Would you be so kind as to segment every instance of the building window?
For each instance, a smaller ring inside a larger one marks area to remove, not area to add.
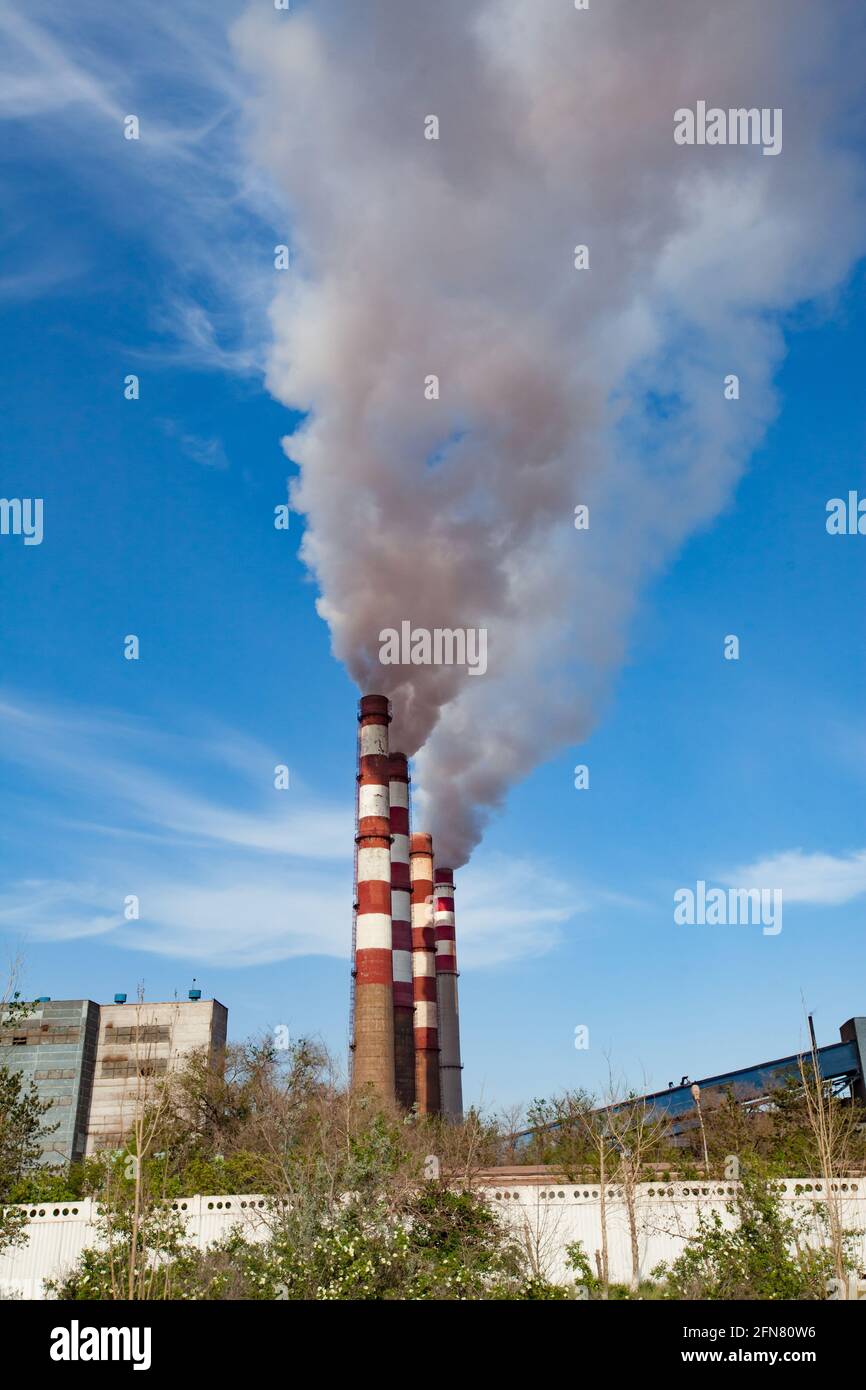
[[[147,1043],[169,1041],[171,1034],[170,1026],[163,1024],[147,1024],[149,1025],[113,1027],[107,1024],[104,1037],[105,1043],[114,1045],[118,1044]]]
[[[57,1029],[49,1033],[28,1029],[25,1033],[18,1035],[13,1035],[9,1033],[0,1033],[0,1045],[8,1044],[17,1045],[58,1044],[63,1045],[78,1041],[80,1031],[76,1028]]]
[[[103,1061],[100,1075],[101,1079],[119,1079],[138,1076],[144,1077],[166,1073],[168,1066],[168,1058],[144,1059],[109,1058]]]

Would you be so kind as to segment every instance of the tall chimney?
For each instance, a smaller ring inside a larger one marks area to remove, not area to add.
[[[391,894],[395,1064],[396,1096],[399,1103],[408,1110],[415,1102],[415,1054],[411,914],[410,899],[409,782],[408,761],[403,753],[392,753],[390,766]]]
[[[432,837],[428,834],[412,834],[410,842],[411,913],[412,926],[415,1060],[416,1100],[419,1112],[423,1114],[437,1114],[440,1110],[440,1097],[435,946],[432,893],[433,863]]]
[[[463,1116],[462,1083],[462,1069],[460,1045],[454,900],[454,875],[451,869],[437,866],[434,887],[434,924],[435,928],[439,1039],[440,1045],[440,1083],[442,1112],[451,1120],[460,1121]]]
[[[391,714],[387,697],[369,694],[361,699],[359,709],[359,758],[357,811],[355,987],[352,1086],[358,1090],[371,1082],[382,1098],[394,1101],[395,1077],[391,908],[390,816],[389,785],[390,769],[388,727]]]

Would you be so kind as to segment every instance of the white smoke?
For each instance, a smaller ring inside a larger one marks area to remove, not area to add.
[[[318,580],[334,649],[363,690],[387,692],[395,702],[394,744],[415,754],[419,801],[443,862],[463,863],[510,785],[548,755],[585,735],[622,653],[640,584],[730,499],[739,474],[775,410],[772,379],[784,350],[783,313],[838,286],[863,246],[863,181],[851,145],[862,120],[853,96],[865,48],[858,8],[791,0],[728,0],[722,5],[683,0],[597,0],[580,12],[567,0],[322,0],[290,17],[257,5],[234,30],[234,43],[256,86],[250,149],[285,194],[292,233],[294,272],[277,277],[268,385],[279,400],[310,413],[285,450],[301,469],[293,500],[308,522],[303,556]],[[783,108],[784,151],[767,159],[758,147],[681,147],[673,142],[674,111],[702,99],[721,107]],[[382,666],[378,634],[407,619],[417,628],[487,628],[489,671],[473,680],[465,668]],[[725,401],[722,381],[731,372],[741,379],[741,400]],[[590,504],[590,531],[574,530],[574,507]],[[575,245],[589,245],[590,270],[573,268]],[[440,376],[441,400],[426,401],[423,381]],[[423,138],[428,115],[440,120],[439,141]]]

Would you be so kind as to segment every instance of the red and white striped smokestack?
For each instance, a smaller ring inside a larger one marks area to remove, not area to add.
[[[410,860],[413,968],[416,1101],[420,1114],[436,1114],[440,1113],[440,1092],[434,921],[433,916],[433,858],[432,837],[428,834],[412,834],[410,844]]]
[[[410,882],[409,801],[409,774],[407,757],[401,753],[392,753],[390,767],[390,787],[392,955],[393,980],[396,1095],[399,1103],[408,1110],[415,1102],[415,1057]]]
[[[452,869],[437,866],[434,885],[434,920],[436,952],[441,1107],[444,1115],[453,1120],[463,1120],[462,1084],[462,1067],[460,1045],[454,898],[454,877]]]
[[[395,1094],[395,1071],[391,907],[391,838],[389,784],[390,776],[389,739],[390,706],[387,697],[369,694],[361,699],[359,709],[359,741],[356,920],[353,1088],[359,1089],[371,1082],[381,1097],[393,1101]]]

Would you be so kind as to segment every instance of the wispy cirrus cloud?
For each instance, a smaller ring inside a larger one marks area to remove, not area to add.
[[[169,734],[146,723],[110,712],[81,715],[6,699],[0,701],[0,756],[27,769],[31,779],[51,781],[56,816],[71,824],[103,825],[114,835],[137,835],[143,830],[162,838],[206,845],[211,842],[241,850],[325,860],[342,858],[353,834],[351,807],[324,804],[296,781],[289,793],[274,790],[273,770],[282,760],[277,751],[215,729],[208,736]],[[209,764],[213,782],[231,787],[231,794],[199,791],[190,783]],[[178,770],[185,767],[188,781]]]
[[[763,885],[781,890],[785,904],[806,903],[835,906],[844,904],[866,894],[866,849],[839,855],[806,852],[799,848],[778,853],[742,866],[723,876],[724,882],[743,885]]]
[[[190,458],[203,467],[223,471],[229,468],[229,461],[222,440],[214,436],[202,436],[186,430],[175,421],[168,419],[160,422],[164,431],[168,437],[176,441],[179,448]]]
[[[491,853],[472,862],[459,874],[455,904],[459,936],[458,950],[461,967],[502,965],[520,958],[544,954],[559,945],[566,927],[579,913],[586,912],[594,900],[589,892],[576,893],[574,887],[529,859]]]
[[[62,264],[24,268],[18,271],[12,270],[0,277],[0,302],[5,303],[20,301],[29,301],[45,297],[55,292],[62,286],[75,280],[83,273],[84,264],[73,257],[65,257]]]
[[[108,0],[73,9],[44,0],[32,0],[26,7],[0,0],[0,121],[14,160],[17,150],[22,174],[15,193],[7,180],[5,217],[28,221],[36,245],[45,236],[45,198],[41,186],[27,204],[31,170],[59,165],[64,179],[72,179],[94,218],[116,233],[130,227],[130,208],[146,208],[147,215],[135,218],[135,235],[161,263],[161,295],[153,303],[154,344],[129,344],[141,357],[245,375],[260,371],[268,332],[266,311],[274,242],[284,240],[284,212],[262,172],[251,169],[239,136],[246,86],[228,42],[228,28],[243,7],[242,0],[186,0],[183,6],[159,2],[137,13],[120,10]],[[23,265],[12,287],[20,298],[42,292],[41,263]],[[129,114],[139,118],[140,139],[125,140],[123,122]]]
[[[96,72],[93,58],[87,66],[75,60],[64,41],[52,33],[48,23],[48,9],[42,8],[43,21],[21,12],[21,8],[5,0],[0,7],[0,32],[3,36],[5,57],[0,88],[0,115],[7,119],[27,119],[54,113],[71,105],[79,106],[108,119],[122,118],[123,112],[113,97],[107,75]]]
[[[64,942],[104,938],[117,948],[148,952],[171,959],[186,959],[218,966],[248,967],[304,956],[347,957],[351,918],[351,861],[342,864],[340,872],[323,872],[320,866],[295,872],[287,867],[254,870],[252,865],[231,858],[210,872],[173,877],[154,864],[141,862],[109,866],[105,877],[92,876],[84,881],[32,880],[14,884],[0,898],[0,928],[17,941]],[[137,918],[127,919],[127,902],[134,895]]]
[[[10,881],[0,895],[0,929],[16,940],[63,941],[100,938],[114,946],[220,966],[241,967],[312,955],[348,958],[350,943],[354,820],[350,779],[345,798],[333,803],[295,777],[288,792],[275,791],[272,774],[278,755],[255,739],[218,726],[188,734],[109,711],[82,712],[36,704],[8,693],[0,698],[0,758],[15,775],[8,803],[24,827],[28,843],[43,845],[39,870]],[[481,855],[460,877],[460,963],[468,968],[501,965],[554,950],[575,918],[607,903],[606,895],[587,887],[577,888],[533,860]],[[128,900],[134,895],[138,917],[128,917]]]

